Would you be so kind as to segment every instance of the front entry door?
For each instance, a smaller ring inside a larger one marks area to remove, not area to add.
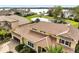
[[[43,48],[39,46],[38,47],[38,53],[43,53],[47,51]]]

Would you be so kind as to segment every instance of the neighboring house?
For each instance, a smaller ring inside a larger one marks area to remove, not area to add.
[[[26,18],[19,16],[15,15],[12,15],[8,16],[0,16],[0,25],[2,26],[7,25],[8,27],[8,25],[11,26],[12,30],[13,29],[21,25],[23,25],[29,23],[29,19],[28,21]],[[8,24],[6,24],[6,23],[7,23]]]
[[[0,16],[5,15],[6,16],[10,15],[14,15],[14,11],[6,10],[0,10]]]
[[[74,19],[75,15],[76,14],[73,14],[72,10],[67,9],[63,9],[63,12],[64,18],[69,18]]]
[[[0,16],[5,15],[5,16],[14,15],[18,13],[22,15],[20,16],[25,16],[29,14],[33,14],[34,13],[29,10],[29,11],[26,9],[22,9],[12,8],[8,9],[10,8],[6,9],[4,9],[0,10]]]
[[[37,22],[39,23],[35,23],[21,26],[15,29],[12,33],[13,38],[17,38],[15,39],[19,40],[20,43],[24,42],[24,43],[34,49],[38,52],[46,52],[46,47],[49,47],[51,44],[53,46],[58,45],[62,45],[64,49],[62,50],[65,52],[74,52],[75,51],[75,47],[79,40],[79,30],[74,28],[74,27],[71,26],[67,24],[58,24],[46,22]],[[23,38],[25,39],[22,39]]]

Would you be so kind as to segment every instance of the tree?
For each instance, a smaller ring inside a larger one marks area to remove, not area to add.
[[[47,13],[48,13],[49,16],[53,16],[55,20],[53,21],[56,23],[61,23],[65,22],[61,19],[64,18],[64,15],[62,11],[63,8],[60,6],[56,6],[52,9],[49,9]]]
[[[75,19],[79,19],[79,6],[77,6],[73,8],[73,12],[75,15]]]
[[[43,12],[39,12],[39,17],[40,17],[44,16],[44,12],[43,14],[44,10]]]
[[[79,40],[78,43],[76,45],[75,49],[75,53],[79,53]]]
[[[11,38],[12,37],[10,32],[8,32],[5,28],[1,27],[0,28],[0,40],[5,40],[3,39]]]
[[[21,16],[22,14],[21,13],[16,11],[14,14],[17,15]]]
[[[62,18],[61,17],[62,11],[62,7],[61,6],[58,6],[54,7],[53,13],[53,17],[56,19]]]
[[[4,40],[5,38],[6,33],[7,35],[7,31],[2,29],[1,31],[0,29],[0,36],[1,40]]]
[[[58,45],[54,46],[56,47],[49,46],[47,49],[47,52],[50,53],[62,53],[63,51],[63,50],[62,46]]]
[[[53,16],[53,9],[50,9],[47,11],[48,15],[49,16]]]

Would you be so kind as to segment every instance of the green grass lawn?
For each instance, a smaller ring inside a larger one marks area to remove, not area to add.
[[[78,28],[78,22],[76,22],[72,20],[66,20],[64,21],[69,23],[76,28]],[[30,21],[32,21],[32,18],[39,17],[41,16],[38,15],[34,15],[25,17],[26,18]],[[46,18],[50,20],[51,19],[53,19],[53,17],[47,16],[42,16],[42,18]]]
[[[72,20],[66,20],[64,21],[69,23],[76,28],[78,28],[78,22],[76,22]]]
[[[37,17],[41,17],[38,15],[34,15],[30,16],[26,16],[25,19],[26,17],[29,21],[33,21],[30,19]],[[46,16],[42,16],[42,18],[52,19],[54,17]]]

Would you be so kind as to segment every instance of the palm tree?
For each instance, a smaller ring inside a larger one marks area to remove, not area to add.
[[[62,53],[63,51],[63,50],[62,46],[58,45],[54,46],[56,47],[49,46],[47,49],[47,52],[50,53]]]

